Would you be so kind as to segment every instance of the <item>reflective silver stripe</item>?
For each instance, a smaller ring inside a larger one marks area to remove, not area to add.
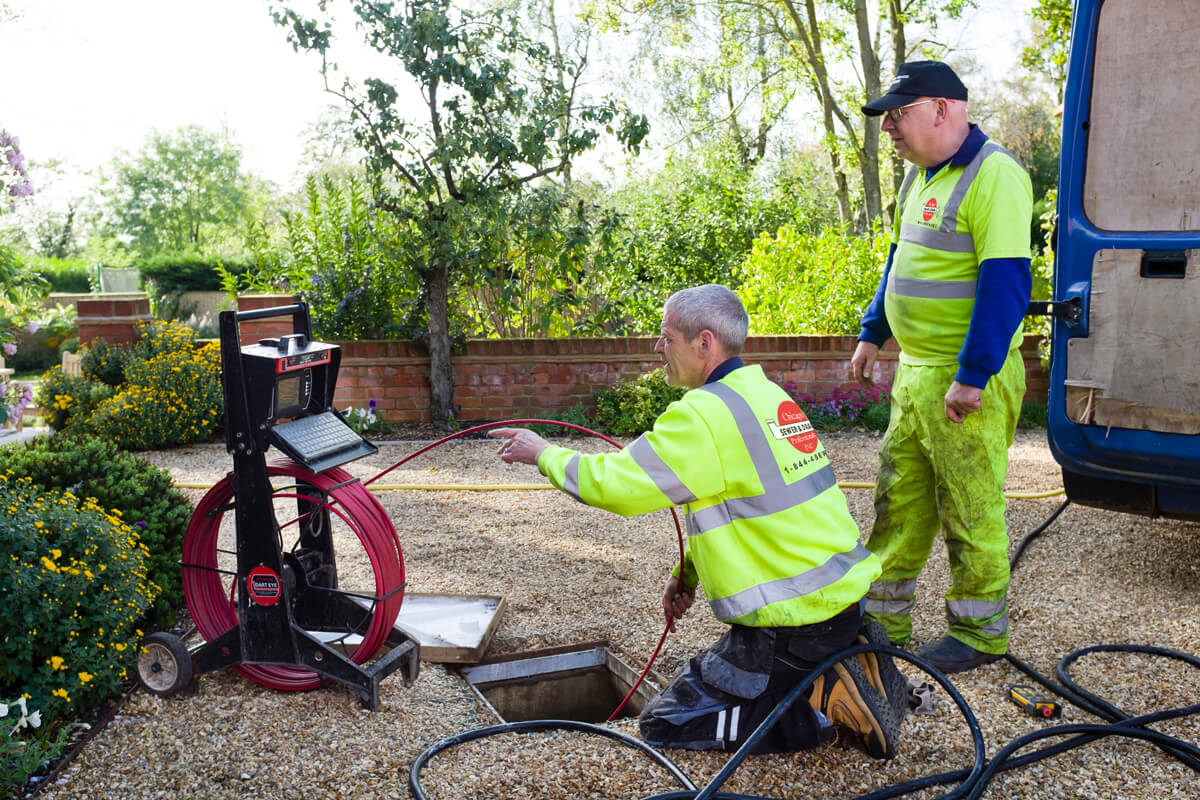
[[[951,621],[969,619],[985,619],[996,618],[978,628],[981,632],[990,636],[1000,636],[1008,630],[1009,624],[1006,599],[998,601],[988,601],[969,599],[960,599],[946,602],[947,615]]]
[[[911,223],[902,223],[899,241],[917,244],[932,249],[949,252],[969,253],[974,252],[974,245],[973,236],[969,233],[944,232],[939,230],[933,230]]]
[[[909,297],[933,299],[975,299],[977,282],[973,280],[961,281],[951,281],[911,278],[900,278],[895,276],[894,272],[889,271],[887,291],[895,295]]]
[[[866,614],[886,614],[902,616],[910,616],[915,606],[915,599],[903,600],[884,600],[867,597],[863,600],[863,609]]]
[[[643,434],[626,448],[634,460],[642,469],[660,491],[678,505],[694,502],[697,498],[682,482],[676,473],[657,455]]]
[[[1000,636],[1007,632],[1009,625],[1008,615],[1006,614],[998,619],[984,625],[980,630],[984,633],[990,636]]]
[[[903,180],[899,195],[898,206],[902,217],[903,211],[907,196],[915,180],[918,169],[916,166],[911,166],[907,172]]]
[[[739,519],[747,519],[773,514],[804,502],[836,485],[836,478],[830,464],[792,484],[787,484],[772,453],[770,445],[760,424],[748,402],[729,386],[718,382],[698,387],[717,396],[729,408],[739,432],[748,450],[763,492],[758,496],[728,499],[719,504],[693,512],[695,533],[700,534]]]
[[[864,612],[874,614],[911,615],[912,611],[915,606],[916,578],[900,581],[877,581],[871,585],[864,600]]]
[[[727,385],[718,382],[701,386],[700,390],[716,395],[727,407],[730,411],[740,434],[748,450],[764,493],[785,485],[785,481],[772,453],[770,445],[760,423],[746,399]]]
[[[949,252],[974,253],[974,243],[971,233],[957,233],[957,217],[963,198],[980,171],[984,160],[994,152],[1003,152],[1011,158],[1011,154],[998,144],[987,140],[959,176],[947,200],[938,230],[933,230],[911,223],[901,223],[900,241],[917,244],[933,249]],[[903,220],[903,206],[901,206],[901,217]],[[908,295],[922,297],[927,295]]]
[[[565,471],[563,490],[576,499],[582,502],[579,492],[579,476],[580,454],[576,453],[568,461]]]
[[[872,596],[890,599],[907,599],[915,596],[917,582],[915,578],[901,581],[875,581],[868,590],[868,597]]]
[[[860,543],[851,552],[835,554],[823,564],[798,575],[774,580],[748,588],[730,596],[710,601],[710,607],[719,620],[733,619],[763,608],[770,604],[808,595],[832,585],[842,578],[855,566],[872,555]]]
[[[791,485],[773,488],[767,493],[753,497],[728,499],[720,503],[693,512],[694,528],[693,535],[698,535],[719,527],[729,524],[735,520],[750,519],[773,514],[807,501],[836,485],[836,479],[832,466],[827,464],[822,468]]]
[[[716,741],[725,741],[725,729],[726,709],[722,709],[718,714],[716,721],[716,729],[714,737]]]
[[[983,619],[990,618],[1003,613],[1006,606],[1006,600],[994,601],[988,601],[972,599],[947,600],[946,606],[947,612],[950,617],[958,619],[968,618],[975,619]]]
[[[964,168],[949,197],[944,211],[940,228],[941,232],[952,233],[957,229],[957,215],[963,199],[974,180],[978,175],[985,159],[994,152],[1003,152],[1013,157],[999,145],[989,140],[982,145],[980,149],[972,159]]]
[[[733,706],[731,710],[730,732],[729,741],[737,741],[739,731],[740,705],[738,706]]]

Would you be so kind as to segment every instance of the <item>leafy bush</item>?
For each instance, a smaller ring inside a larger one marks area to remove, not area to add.
[[[82,349],[80,366],[82,374],[86,379],[111,386],[118,386],[125,381],[125,368],[130,356],[129,348],[121,345],[113,345],[102,339],[97,339]]]
[[[56,757],[65,749],[72,726],[64,725],[56,728],[44,723],[41,710],[30,706],[23,695],[11,701],[0,700],[0,731],[8,732],[0,740],[0,791],[22,787],[43,764]]]
[[[220,269],[236,275],[244,274],[249,268],[248,264],[235,260],[219,259],[192,254],[158,254],[152,258],[135,261],[133,265],[139,270],[143,278],[153,284],[154,291],[161,296],[193,291],[222,291]]]
[[[594,428],[597,424],[587,416],[582,403],[577,403],[567,410],[557,414],[545,415],[541,418],[573,424],[585,428]],[[573,429],[558,425],[535,424],[528,427],[543,437],[558,437],[587,435]]]
[[[40,409],[42,418],[50,428],[56,431],[65,431],[85,428],[87,420],[100,402],[112,396],[114,389],[106,383],[94,382],[84,377],[65,375],[60,366],[56,366],[43,374],[41,381],[35,392],[35,402]]]
[[[674,387],[667,384],[663,369],[656,369],[631,381],[620,381],[610,389],[595,392],[596,407],[595,416],[596,424],[603,430],[614,436],[636,436],[652,428],[655,420],[663,413],[669,404],[681,398],[688,391],[683,387]]]
[[[841,430],[858,427],[879,431],[886,430],[890,416],[890,384],[878,383],[869,390],[857,385],[847,389],[838,386],[825,398],[819,399],[811,393],[798,392],[795,382],[789,381],[783,387],[804,410],[815,428],[819,430]]]
[[[62,352],[77,346],[78,325],[75,306],[56,305],[53,309],[42,310],[25,327],[18,338],[18,351],[10,358],[6,358],[7,366],[21,372],[47,369],[60,362]]]
[[[9,567],[0,573],[0,589],[5,600],[0,606],[0,626],[7,633],[0,642],[0,697],[27,696],[35,708],[42,709],[53,719],[72,707],[89,708],[120,689],[137,657],[138,624],[160,591],[147,576],[145,566],[147,551],[135,532],[116,511],[108,511],[93,499],[80,499],[68,491],[43,491],[27,477],[17,478],[10,472],[0,475],[0,552],[8,553]]]
[[[736,290],[741,280],[742,265],[762,231],[773,231],[786,224],[798,229],[816,230],[837,220],[833,188],[816,158],[804,158],[769,175],[770,166],[748,167],[737,150],[726,141],[680,157],[671,157],[655,174],[630,176],[625,185],[614,193],[613,201],[625,219],[619,237],[625,250],[614,259],[614,267],[627,269],[631,275],[622,293],[622,304],[643,333],[657,333],[663,303],[670,292],[710,282],[725,283]]]
[[[370,399],[366,407],[349,407],[342,414],[348,426],[361,436],[368,434],[388,434],[395,427],[378,412],[376,400]]]
[[[36,486],[48,491],[69,491],[76,495],[95,498],[102,507],[118,509],[122,518],[138,530],[141,542],[148,548],[147,570],[150,580],[162,589],[156,609],[159,615],[169,617],[183,603],[178,561],[186,528],[191,515],[191,505],[185,496],[173,488],[170,473],[131,454],[120,451],[114,443],[94,436],[61,434],[35,438],[23,444],[0,448],[0,475],[9,470],[30,480]]]
[[[1045,428],[1047,423],[1048,410],[1046,405],[1038,401],[1025,401],[1022,404],[1018,421],[1018,427],[1025,428]]]
[[[143,450],[176,446],[209,440],[219,426],[223,401],[220,383],[220,362],[219,345],[213,341],[199,350],[165,351],[145,360],[132,357],[126,369],[127,381],[119,387],[115,395],[99,403],[87,421],[89,431],[112,439],[118,446],[128,450]]]
[[[885,431],[889,425],[891,413],[891,406],[890,401],[883,401],[874,404],[865,409],[860,419],[864,427],[873,431]]]
[[[815,235],[805,234],[785,224],[774,235],[764,234],[755,240],[750,254],[741,268],[742,283],[738,291],[750,316],[751,332],[757,334],[857,334],[862,315],[877,289],[888,247],[887,237],[880,235],[864,238],[849,235],[842,229],[832,228]]]

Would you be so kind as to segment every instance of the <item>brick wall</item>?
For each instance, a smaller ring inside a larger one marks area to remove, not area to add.
[[[633,378],[661,365],[661,359],[654,351],[655,337],[485,340],[467,342],[465,352],[453,356],[455,399],[461,421],[476,421],[560,414],[578,403],[591,408],[593,392],[613,386],[619,380]],[[364,406],[373,398],[387,419],[399,422],[428,421],[428,358],[422,344],[405,341],[342,341],[342,364],[335,401],[338,407]],[[856,344],[853,336],[760,336],[747,339],[744,356],[749,363],[761,364],[770,377],[780,383],[794,382],[797,391],[825,397],[836,387],[853,385],[846,380],[849,360]],[[134,341],[136,321],[149,318],[148,304],[143,295],[78,300],[81,344],[100,337],[113,342]],[[1027,335],[1023,348],[1026,363],[1027,399],[1046,402],[1048,379],[1037,356],[1037,337]],[[292,332],[290,316],[239,324],[243,344]],[[239,297],[239,310],[290,305],[295,299],[284,294]],[[881,352],[875,371],[876,381],[892,382],[897,355],[894,346]]]
[[[455,398],[461,420],[474,421],[548,415],[564,411],[579,403],[590,409],[593,392],[659,367],[661,359],[654,351],[655,337],[483,340],[468,342],[465,353],[454,356]],[[363,406],[373,398],[388,419],[405,422],[428,421],[428,360],[421,345],[410,342],[342,342],[342,364],[336,399],[338,407]],[[853,385],[846,380],[849,360],[856,344],[853,336],[773,336],[748,338],[744,355],[747,362],[761,364],[768,375],[779,383],[794,382],[798,392],[808,392],[822,398],[836,387]],[[1028,336],[1023,348],[1027,378],[1027,398],[1045,402],[1048,382],[1037,355],[1037,338]],[[898,353],[891,347],[882,352],[876,366],[875,379],[891,383]]]
[[[80,344],[102,338],[112,344],[128,344],[137,341],[137,322],[151,319],[148,297],[141,292],[126,294],[109,294],[77,299],[76,305]]]

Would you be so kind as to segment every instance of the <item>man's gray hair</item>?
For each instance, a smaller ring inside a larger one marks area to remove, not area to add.
[[[705,329],[710,330],[730,355],[741,354],[748,331],[748,315],[739,297],[726,286],[718,284],[707,284],[678,291],[667,299],[663,309],[664,318],[673,313],[672,325],[690,341]]]

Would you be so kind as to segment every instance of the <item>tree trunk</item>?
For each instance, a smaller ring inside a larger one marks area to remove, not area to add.
[[[836,107],[836,102],[830,84],[816,14],[814,0],[806,0],[806,9],[809,22],[807,40],[810,62],[818,95],[822,105],[822,120],[828,146],[831,165],[835,181],[840,220],[844,225],[853,222],[853,213],[849,195],[848,182],[837,151],[837,138],[834,119]],[[797,20],[797,28],[802,27]]]
[[[882,196],[880,180],[879,158],[880,129],[876,119],[867,117],[864,124],[860,163],[863,185],[866,219],[868,226],[875,221],[882,219]],[[865,0],[855,0],[855,14],[866,97],[871,100],[881,94],[880,63],[871,37],[870,20]]]
[[[888,7],[888,15],[892,43],[894,66],[894,71],[898,72],[900,64],[905,62],[907,58],[907,49],[904,19],[902,15],[901,0],[889,0]],[[892,164],[892,173],[893,195],[898,196],[906,169],[903,161],[899,156],[893,155],[891,160]],[[889,218],[894,215],[894,207],[895,201],[892,202]]]
[[[448,270],[444,264],[429,264],[424,285],[429,327],[428,348],[430,360],[430,411],[432,421],[436,424],[447,420],[453,408],[454,385],[451,358],[451,339],[449,327]]]

